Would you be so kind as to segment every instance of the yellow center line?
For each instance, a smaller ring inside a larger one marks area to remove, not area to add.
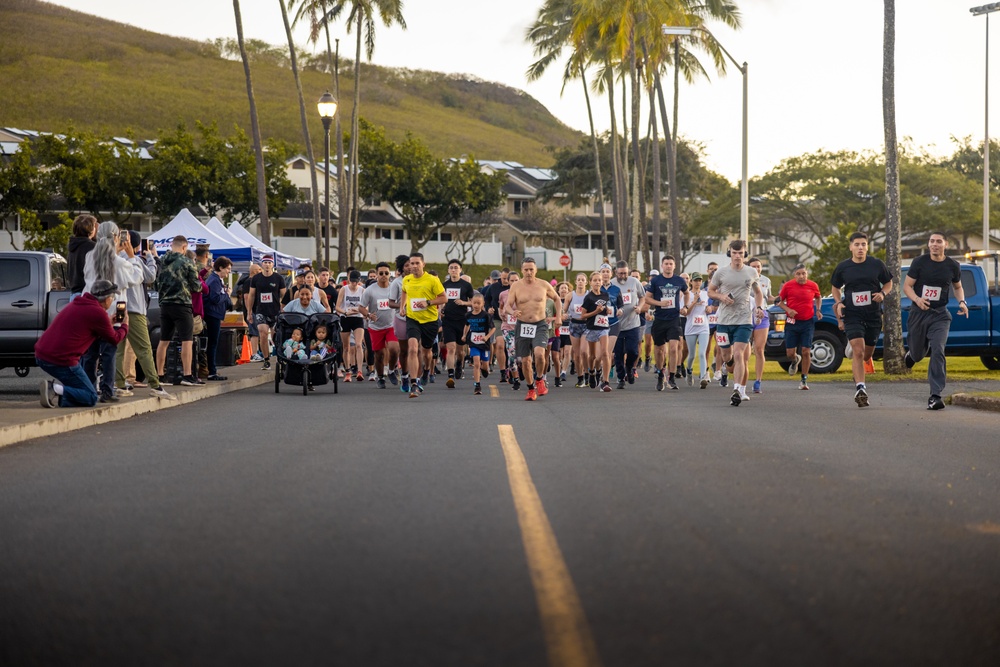
[[[498,425],[499,435],[506,462],[508,476],[525,550],[530,574],[536,594],[550,664],[554,667],[598,667],[601,662],[579,598],[531,476],[523,454],[517,442],[511,425]]]
[[[491,397],[496,398],[500,397],[499,396],[499,390],[497,386],[495,385],[491,385],[489,386]]]

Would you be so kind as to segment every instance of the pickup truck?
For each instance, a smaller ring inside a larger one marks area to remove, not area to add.
[[[962,282],[969,311],[969,318],[956,316],[959,302],[952,296],[947,307],[954,317],[946,347],[947,356],[979,356],[987,370],[1000,370],[1000,290],[995,286],[991,289],[984,267],[973,263],[962,263]],[[845,357],[846,337],[838,327],[833,311],[834,299],[828,297],[823,299],[821,309],[822,319],[816,321],[810,369],[811,373],[833,373],[839,369]],[[769,308],[770,326],[765,351],[766,359],[776,361],[787,370],[789,363],[785,355],[784,340],[785,312],[776,306]],[[903,332],[905,337],[910,299],[902,295],[901,303]],[[874,353],[875,359],[882,356],[882,337],[880,337]],[[993,261],[995,276],[1000,253],[994,253],[989,256]],[[909,266],[901,268],[901,280],[905,280]]]
[[[35,366],[34,345],[61,309],[69,303],[71,295],[67,287],[68,264],[59,254],[42,252],[10,251],[0,253],[0,369],[13,367],[18,377],[27,377],[31,367]],[[152,342],[155,347],[159,340],[159,305],[153,296],[147,314]]]

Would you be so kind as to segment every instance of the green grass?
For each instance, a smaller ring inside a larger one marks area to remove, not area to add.
[[[34,0],[9,0],[0,5],[0,23],[5,31],[0,44],[0,72],[4,102],[0,107],[0,125],[55,132],[73,128],[116,137],[131,132],[138,138],[155,138],[159,130],[173,128],[181,121],[192,128],[195,121],[217,122],[225,134],[236,124],[248,130],[249,114],[242,63],[217,57],[203,43],[161,35]],[[362,65],[361,115],[384,128],[393,139],[402,139],[408,131],[420,137],[440,156],[514,160],[533,166],[549,166],[554,159],[547,148],[576,145],[581,135],[560,122],[535,100],[508,87],[429,72],[412,72]],[[292,71],[272,65],[258,64],[252,72],[262,134],[304,146]],[[332,85],[330,74],[307,70],[301,75],[314,148],[322,152],[323,127],[315,111],[315,100]],[[353,96],[350,71],[341,73],[341,111],[344,124],[349,124]]]

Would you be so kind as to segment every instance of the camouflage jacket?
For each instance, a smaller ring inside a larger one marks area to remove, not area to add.
[[[176,304],[191,305],[191,293],[201,291],[201,285],[194,262],[185,255],[169,250],[163,257],[155,285],[157,291],[160,304]]]

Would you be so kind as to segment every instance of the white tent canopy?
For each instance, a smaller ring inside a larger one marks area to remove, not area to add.
[[[191,248],[198,244],[208,244],[213,255],[217,257],[223,256],[227,257],[236,264],[247,264],[252,261],[257,261],[262,254],[253,245],[231,237],[227,239],[219,235],[203,224],[187,209],[183,210],[161,229],[147,237],[152,240],[158,252],[164,252],[170,249],[174,237],[181,235],[186,237]]]
[[[275,267],[285,269],[297,269],[301,264],[310,262],[307,258],[300,258],[280,252],[266,245],[243,227],[239,222],[234,221],[229,225],[228,230],[229,234],[235,238],[243,242],[248,243],[265,254],[272,254],[275,259]]]

